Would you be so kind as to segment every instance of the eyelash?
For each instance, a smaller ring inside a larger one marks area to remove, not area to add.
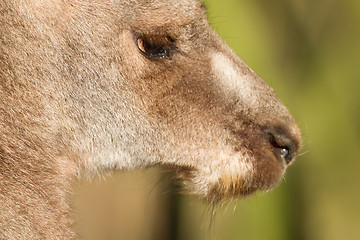
[[[148,58],[157,60],[158,59],[171,59],[171,55],[176,51],[176,47],[175,42],[172,38],[168,36],[156,35],[144,35],[137,37],[136,42],[138,48],[141,53]]]

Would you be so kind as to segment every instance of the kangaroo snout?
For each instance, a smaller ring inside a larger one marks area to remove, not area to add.
[[[223,43],[219,40],[216,47],[210,50],[210,63],[213,83],[212,87],[217,94],[212,95],[213,103],[213,108],[212,118],[216,117],[216,121],[224,126],[223,131],[216,138],[219,143],[219,155],[213,160],[208,156],[205,161],[211,166],[213,161],[216,166],[209,171],[211,178],[206,181],[208,189],[202,191],[212,200],[218,200],[225,197],[234,196],[244,196],[252,193],[257,190],[264,190],[273,187],[282,177],[286,168],[294,159],[299,149],[301,142],[300,132],[292,117],[271,88]]]

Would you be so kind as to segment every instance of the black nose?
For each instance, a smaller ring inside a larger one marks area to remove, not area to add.
[[[297,151],[299,147],[299,143],[296,140],[296,138],[291,136],[290,132],[287,127],[282,127],[279,126],[275,127],[271,127],[265,128],[264,132],[267,136],[274,153],[277,157],[278,159],[282,159],[287,163],[285,164],[290,164],[295,157]]]

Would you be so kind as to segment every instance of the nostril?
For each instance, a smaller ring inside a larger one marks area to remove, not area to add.
[[[285,161],[288,165],[292,160],[293,156],[292,158],[291,153],[288,147],[286,146],[280,145],[275,141],[270,141],[272,147],[275,154],[285,160]]]
[[[289,155],[289,153],[290,153],[288,148],[286,147],[281,147],[280,146],[279,151],[280,156],[284,158],[285,159],[287,159]]]
[[[296,151],[297,151],[297,146],[295,142],[292,139],[285,129],[278,127],[276,128],[269,128],[265,129],[265,132],[268,137],[269,141],[275,155],[279,158],[283,159],[286,163],[286,164],[290,164],[293,159],[294,159]]]

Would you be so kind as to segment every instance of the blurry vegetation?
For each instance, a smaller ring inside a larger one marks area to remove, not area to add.
[[[298,240],[302,239],[319,240],[360,239],[360,65],[360,0],[279,0],[275,1],[259,0],[206,0],[210,21],[214,28],[233,49],[274,89],[297,120],[303,132],[304,144],[301,155],[289,169],[285,180],[275,189],[266,194],[261,193],[247,199],[229,204],[226,209],[217,214],[212,229],[208,230],[209,215],[206,206],[188,196],[179,196],[175,202],[171,194],[166,194],[166,186],[158,185],[156,169],[138,174],[127,182],[119,174],[107,181],[119,183],[104,184],[111,189],[107,194],[97,194],[100,190],[98,181],[81,189],[82,195],[91,194],[87,209],[77,208],[84,219],[90,219],[86,213],[97,211],[105,218],[104,228],[109,228],[115,234],[92,239],[142,239],[199,240],[204,239],[235,240]],[[109,196],[101,204],[95,205],[95,195]],[[135,189],[136,194],[132,196],[135,200],[124,202],[131,193],[125,189]],[[87,228],[98,228],[100,219],[95,219]],[[108,219],[102,211],[108,211],[112,218]],[[149,201],[154,208],[149,210]],[[102,206],[96,210],[91,206]],[[136,184],[129,187],[130,182]],[[129,234],[130,228],[135,229]]]

